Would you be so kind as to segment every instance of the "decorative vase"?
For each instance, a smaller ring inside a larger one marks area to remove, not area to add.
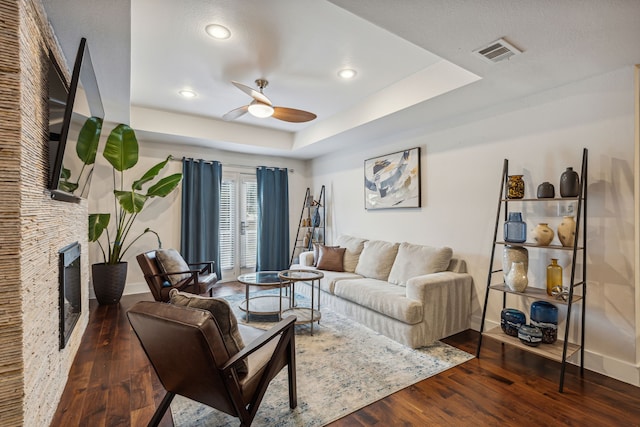
[[[520,212],[510,212],[508,218],[504,225],[504,240],[508,242],[517,243],[522,243],[526,241],[526,223],[522,221],[522,216]]]
[[[508,191],[507,198],[512,199],[519,199],[524,198],[525,186],[523,179],[522,180],[523,175],[509,175],[508,178]]]
[[[501,312],[501,328],[505,334],[516,337],[518,333],[518,329],[522,326],[526,324],[526,318],[525,314],[521,311],[516,309],[510,308],[504,308]]]
[[[128,262],[121,262],[116,264],[97,263],[92,265],[92,282],[97,301],[101,305],[117,304],[120,301],[126,282]]]
[[[529,346],[538,346],[542,341],[542,331],[538,327],[531,325],[522,325],[518,330],[518,337],[521,342]]]
[[[547,223],[539,223],[531,232],[531,236],[537,246],[548,246],[552,241],[554,237],[554,231],[549,227]]]
[[[542,332],[542,342],[545,343],[550,344],[554,343],[557,339],[558,315],[558,310],[556,306],[549,302],[545,301],[536,301],[531,304],[530,317],[532,325],[538,327]]]
[[[320,214],[319,209],[316,208],[313,218],[313,226],[317,228],[318,227],[320,226],[321,222],[321,218]]]
[[[509,272],[505,277],[505,283],[508,288],[515,292],[524,292],[527,287],[528,283],[527,272],[524,267],[524,262],[513,262],[511,268]]]
[[[537,198],[554,198],[555,196],[555,190],[553,184],[552,184],[548,182],[543,182],[538,186],[537,191]]]
[[[524,247],[508,245],[505,245],[503,249],[503,274],[506,276],[509,272],[511,268],[513,262],[522,262],[524,266],[525,272],[529,273],[528,272],[528,250]]]
[[[549,296],[553,296],[554,289],[557,292],[562,292],[563,280],[563,271],[561,266],[557,263],[558,259],[551,259],[551,264],[547,265],[546,284],[546,291]]]
[[[575,234],[576,224],[573,216],[564,216],[562,221],[557,229],[558,236],[562,246],[567,247],[573,247],[575,240]]]
[[[579,193],[580,182],[579,181],[578,173],[574,171],[572,167],[568,167],[562,174],[560,180],[560,193],[562,197],[577,197]]]

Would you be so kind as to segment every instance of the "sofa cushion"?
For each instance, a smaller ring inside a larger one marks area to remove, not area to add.
[[[340,272],[344,271],[343,268],[343,261],[344,255],[346,248],[330,247],[322,245],[319,248],[319,258],[317,264],[317,268],[320,270],[336,271]]]
[[[422,275],[441,272],[447,270],[452,256],[452,249],[448,247],[437,248],[429,246],[417,245],[404,242],[399,246],[398,252],[390,272],[388,279],[390,283],[402,286],[406,286],[407,281],[411,278]]]
[[[244,343],[238,328],[237,320],[229,304],[226,300],[212,297],[204,297],[172,289],[169,294],[170,298],[170,303],[180,306],[184,306],[206,310],[210,312],[215,320],[221,332],[228,353],[230,357],[234,355],[244,348]],[[246,362],[238,365],[237,374],[247,374],[247,367]]]
[[[354,273],[361,253],[364,247],[364,243],[368,240],[346,235],[340,235],[335,243],[340,247],[344,247],[346,249],[343,262],[343,267],[345,272]]]
[[[188,271],[190,270],[189,266],[181,255],[174,249],[160,249],[156,251],[156,258],[161,269],[165,273],[169,273],[188,272],[181,274],[173,274],[166,276],[172,285],[176,285],[192,275]]]
[[[365,277],[386,281],[387,280],[398,251],[399,244],[389,242],[379,241],[368,241],[364,243],[364,247],[361,254],[357,265],[354,272]]]
[[[408,324],[416,324],[421,322],[423,318],[423,306],[421,301],[407,297],[405,288],[387,283],[389,282],[368,278],[360,279],[340,280],[335,283],[335,295],[339,297]]]
[[[334,294],[335,285],[338,281],[348,279],[360,279],[363,277],[354,273],[345,272],[323,271],[324,277],[320,281],[320,288],[321,290],[330,294]]]

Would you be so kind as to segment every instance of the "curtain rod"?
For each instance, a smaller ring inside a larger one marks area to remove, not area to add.
[[[220,162],[222,166],[232,167],[235,168],[250,169],[254,169],[254,170],[259,167],[264,167],[276,169],[283,169],[281,168],[276,167],[260,166],[255,166],[236,164],[228,164]],[[183,159],[185,159],[185,157],[181,158],[172,157],[170,161],[177,161],[182,163]],[[197,160],[202,161],[206,163],[213,163],[213,161],[200,159],[186,158],[192,160]],[[294,173],[294,169],[292,168],[287,168],[287,169],[290,173]]]

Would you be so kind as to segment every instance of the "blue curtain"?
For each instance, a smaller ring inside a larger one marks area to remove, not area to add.
[[[180,252],[188,263],[208,261],[215,261],[216,275],[221,279],[219,244],[220,200],[222,176],[222,168],[220,163],[216,161],[211,162],[202,160],[183,159],[182,201],[181,244]]]
[[[256,172],[257,178],[258,218],[257,225],[257,252],[256,271],[283,270],[289,268],[289,213],[288,190],[288,169],[278,169],[259,167]]]

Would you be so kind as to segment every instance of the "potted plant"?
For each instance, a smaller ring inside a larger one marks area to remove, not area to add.
[[[119,124],[111,131],[102,154],[112,166],[114,205],[114,226],[110,227],[112,217],[111,213],[95,213],[89,215],[89,242],[97,242],[102,252],[104,263],[92,264],[92,280],[97,300],[101,304],[117,304],[122,296],[126,280],[127,262],[121,261],[130,246],[147,233],[155,234],[160,246],[160,239],[156,232],[148,228],[128,240],[132,227],[138,215],[143,209],[147,200],[156,197],[165,197],[177,187],[182,177],[182,173],[176,173],[158,180],[143,191],[143,186],[152,182],[172,157],[170,156],[147,171],[142,177],[131,184],[131,189],[125,189],[124,171],[133,168],[138,163],[138,142],[133,129],[124,124]],[[106,234],[106,241],[104,246],[99,239]]]

